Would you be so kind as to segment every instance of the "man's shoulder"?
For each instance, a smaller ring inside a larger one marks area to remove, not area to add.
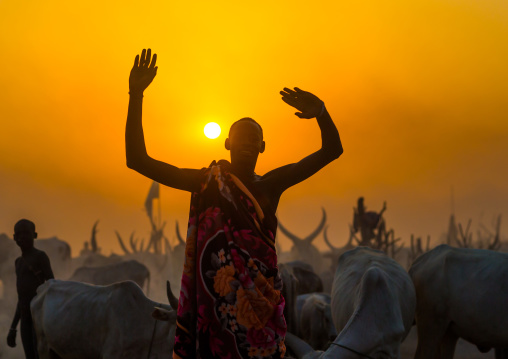
[[[278,167],[271,170],[264,174],[264,175],[260,176],[262,180],[271,180],[283,178],[287,175],[289,171],[293,168],[295,164],[293,163],[289,164]]]

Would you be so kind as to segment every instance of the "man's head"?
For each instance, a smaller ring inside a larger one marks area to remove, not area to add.
[[[263,131],[260,125],[256,121],[251,118],[245,117],[233,123],[230,128],[228,137],[225,142],[225,148],[231,152],[231,159],[232,163],[242,163],[249,162],[255,165],[259,153],[263,153],[265,149],[265,143],[263,140]]]
[[[23,250],[29,249],[33,247],[34,241],[37,237],[37,234],[35,229],[35,225],[32,221],[25,219],[21,219],[15,224],[14,229],[14,239],[18,246]]]
[[[231,136],[231,133],[233,129],[235,126],[236,125],[245,121],[251,122],[257,126],[261,132],[261,139],[263,139],[263,132],[262,128],[257,121],[249,117],[245,117],[238,120],[231,125],[229,131],[229,136]]]

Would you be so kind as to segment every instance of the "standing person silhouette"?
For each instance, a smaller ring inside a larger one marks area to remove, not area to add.
[[[30,308],[30,302],[36,294],[37,287],[49,279],[54,278],[49,259],[45,252],[34,247],[34,241],[37,237],[37,233],[33,222],[26,219],[21,219],[14,225],[14,239],[16,243],[21,249],[22,255],[15,260],[16,282],[18,297],[18,301],[15,315],[8,335],[7,342],[10,347],[15,347],[16,329],[18,322],[21,321],[21,337],[26,359],[38,358],[36,336],[33,326]]]
[[[231,161],[220,160],[203,169],[180,168],[151,158],[146,152],[142,123],[142,94],[157,74],[156,57],[149,49],[136,56],[129,80],[130,96],[125,136],[127,166],[132,169],[164,185],[192,193],[183,272],[181,284],[173,358],[283,358],[285,351],[284,339],[286,331],[286,324],[283,316],[284,300],[280,293],[282,283],[277,266],[277,260],[274,243],[277,226],[276,211],[281,194],[290,187],[306,179],[342,154],[343,150],[338,132],[322,101],[311,93],[297,89],[284,88],[281,92],[283,101],[299,110],[296,114],[299,118],[316,118],[321,131],[322,147],[298,162],[280,167],[260,176],[254,172],[258,157],[266,149],[261,126],[251,118],[242,118],[231,125],[225,148],[230,151]]]

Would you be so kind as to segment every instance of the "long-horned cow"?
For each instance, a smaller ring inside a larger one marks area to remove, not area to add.
[[[149,290],[150,272],[145,265],[135,260],[128,260],[104,266],[96,267],[79,267],[68,280],[75,281],[98,285],[106,285],[128,280],[132,280],[142,288],[143,288],[145,281],[147,284],[147,294],[149,294]]]
[[[300,238],[285,228],[279,220],[278,225],[281,232],[291,240],[293,244],[290,255],[292,260],[300,260],[311,265],[313,268],[315,273],[320,273],[326,268],[322,254],[312,243],[315,238],[321,233],[325,225],[327,216],[324,208],[322,208],[322,213],[323,213],[321,221],[315,230],[311,234],[304,238]]]
[[[414,283],[417,297],[416,322],[418,333],[418,343],[415,359],[432,358],[453,358],[456,344],[459,337],[476,345],[482,353],[496,347],[496,358],[508,347],[508,254],[488,250],[465,248],[454,248],[447,245],[440,245],[417,258],[408,271]]]
[[[38,288],[36,297],[31,301],[31,310],[38,342],[38,350],[40,359],[69,358],[77,359],[94,358],[158,358],[171,356],[174,343],[176,312],[170,305],[154,302],[145,296],[138,285],[131,281],[120,282],[107,286],[96,286],[78,282],[54,280],[49,280]]]
[[[286,345],[295,353],[298,358],[357,358],[361,357],[380,358],[399,358],[400,345],[413,325],[416,303],[416,297],[413,284],[409,276],[402,266],[382,252],[365,247],[359,247],[345,253],[340,257],[332,289],[331,309],[334,324],[339,334],[330,346],[325,352],[316,352],[309,345],[290,333],[286,337]]]
[[[333,280],[340,256],[347,251],[355,248],[357,246],[353,244],[353,236],[351,231],[348,242],[342,247],[335,247],[330,241],[328,237],[328,226],[325,226],[323,233],[323,237],[325,242],[331,250],[323,254],[324,257],[330,259],[331,263],[330,267],[319,273],[323,283],[323,291],[331,294],[331,289],[333,282]]]

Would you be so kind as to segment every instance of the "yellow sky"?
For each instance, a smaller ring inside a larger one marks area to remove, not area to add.
[[[321,205],[329,212],[330,233],[339,243],[345,239],[357,196],[364,195],[369,209],[380,209],[384,200],[388,201],[387,222],[402,237],[431,234],[435,240],[445,228],[450,210],[450,187],[455,187],[455,210],[460,220],[489,223],[494,215],[508,212],[508,160],[508,47],[508,4],[503,0],[298,1],[258,2],[247,5],[231,1],[208,2],[128,1],[0,1],[0,115],[0,232],[12,233],[12,224],[22,216],[34,219],[42,237],[56,235],[76,246],[75,255],[96,220],[101,219],[99,239],[106,252],[120,250],[114,239],[114,229],[128,236],[132,230],[148,238],[149,224],[142,206],[151,181],[125,167],[123,139],[128,97],[128,77],[135,55],[147,46],[157,53],[159,70],[144,99],[144,125],[148,151],[153,157],[183,167],[202,167],[219,158],[229,158],[222,146],[230,123],[248,115],[262,123],[268,148],[258,161],[258,173],[298,160],[320,147],[319,130],[314,120],[299,120],[277,94],[285,86],[296,86],[314,93],[324,100],[341,134],[345,150],[343,157],[306,182],[289,190],[281,199],[278,218],[297,233],[308,234],[319,221]],[[186,222],[189,194],[166,188],[161,191],[161,204],[170,239],[174,237],[174,221]],[[217,140],[205,139],[201,128],[211,120],[224,127]]]

